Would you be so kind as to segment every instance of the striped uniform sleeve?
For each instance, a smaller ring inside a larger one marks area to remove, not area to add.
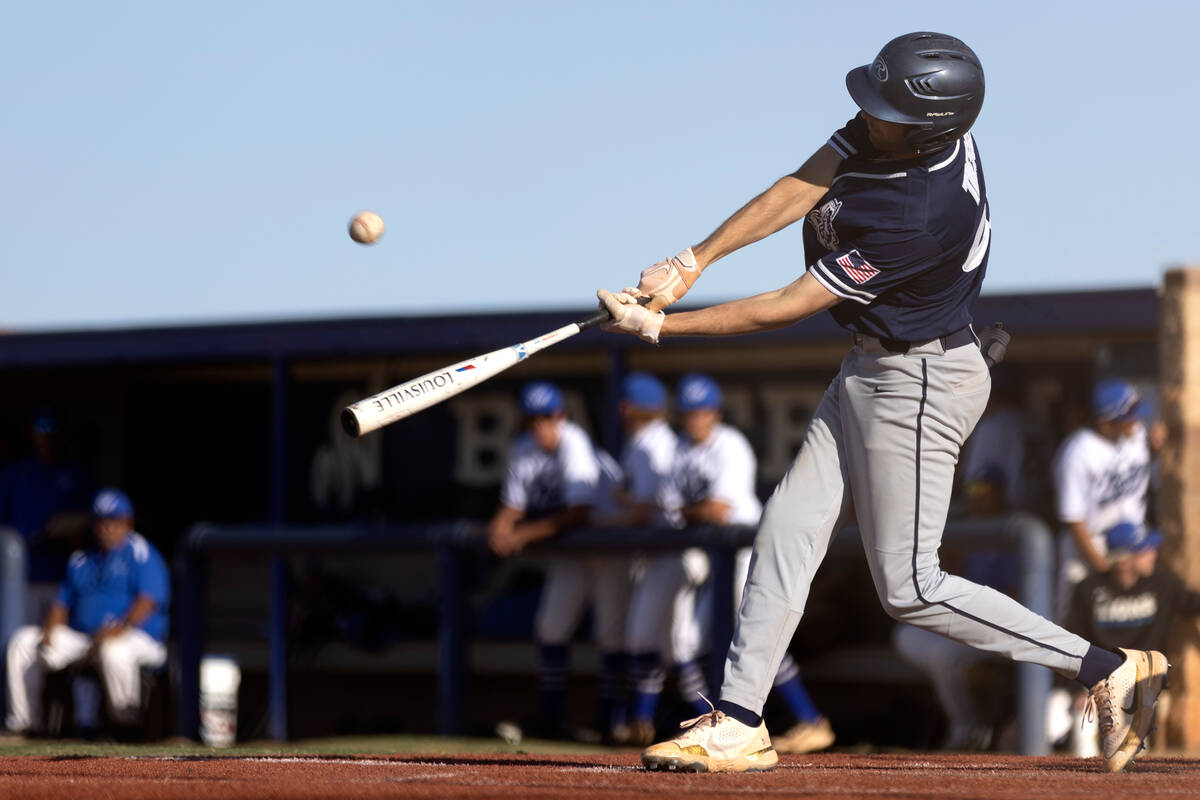
[[[843,159],[849,159],[855,156],[869,154],[873,149],[870,143],[868,131],[865,121],[857,114],[843,127],[830,136],[827,142]]]
[[[940,245],[927,233],[920,230],[884,230],[868,234],[857,241],[821,257],[809,267],[809,273],[828,290],[839,297],[866,305],[873,303],[881,294],[898,287],[910,279],[941,263],[942,255]]]

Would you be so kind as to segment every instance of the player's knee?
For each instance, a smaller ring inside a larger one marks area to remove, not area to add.
[[[97,648],[96,653],[101,669],[107,671],[115,667],[119,669],[128,658],[128,654],[126,648],[122,647],[119,643],[110,638],[101,642]]]
[[[894,620],[900,622],[906,622],[914,615],[926,606],[910,600],[905,601],[895,600],[888,600],[883,602],[883,607],[886,613]]]
[[[929,606],[911,582],[901,582],[897,584],[878,587],[880,600],[884,610],[893,619],[902,623]]]
[[[16,631],[10,639],[7,646],[8,657],[10,661],[17,659],[24,655],[32,653],[36,651],[41,638],[41,629],[37,626],[24,626]]]
[[[934,563],[924,564],[918,563],[914,572],[911,562],[902,569],[892,569],[882,566],[877,573],[885,577],[877,579],[876,586],[882,606],[889,616],[898,621],[909,621],[915,616],[919,616],[935,602],[945,573]]]

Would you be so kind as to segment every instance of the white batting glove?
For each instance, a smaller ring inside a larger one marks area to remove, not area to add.
[[[637,289],[638,295],[651,297],[653,301],[652,307],[658,309],[676,302],[684,296],[701,274],[691,247],[689,247],[674,257],[654,264],[642,271]]]
[[[605,329],[618,331],[635,335],[650,343],[657,343],[665,315],[662,311],[652,311],[640,304],[638,298],[628,290],[615,294],[601,288],[596,294],[602,305],[613,317],[613,321],[605,325]]]

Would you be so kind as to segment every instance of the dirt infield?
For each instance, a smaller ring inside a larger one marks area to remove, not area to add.
[[[884,796],[891,798],[1010,798],[1014,800],[1120,796],[1121,800],[1142,797],[1200,797],[1200,759],[1144,759],[1122,776],[1099,773],[1097,762],[1061,757],[1036,758],[1004,755],[879,755],[827,754],[783,758],[773,773],[749,775],[662,774],[643,771],[633,753],[616,755],[394,756],[253,756],[237,757],[181,756],[162,757],[30,756],[0,758],[0,798],[88,798],[92,799],[263,798],[401,797],[408,798],[598,798],[767,795],[771,797],[836,798]]]

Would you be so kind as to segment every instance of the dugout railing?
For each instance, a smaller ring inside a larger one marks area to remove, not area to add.
[[[437,656],[437,731],[445,736],[461,733],[468,643],[464,575],[465,559],[477,557],[486,550],[480,524],[460,521],[386,528],[195,525],[176,559],[177,598],[176,613],[176,733],[195,739],[199,728],[200,663],[204,649],[205,600],[209,556],[216,553],[253,554],[272,558],[268,620],[267,733],[275,740],[288,739],[288,570],[284,557],[297,554],[375,554],[423,551],[436,553],[438,593]],[[580,556],[599,553],[679,551],[693,546],[705,549],[711,560],[710,580],[725,591],[713,591],[712,646],[708,667],[710,685],[719,686],[733,623],[734,558],[737,549],[752,543],[754,528],[702,526],[683,530],[592,529],[574,531],[528,549],[530,555]],[[1054,552],[1052,535],[1045,523],[1033,515],[1017,514],[1002,518],[950,522],[943,537],[946,545],[961,548],[1016,550],[1020,580],[1018,599],[1031,610],[1048,617],[1051,613]],[[1050,751],[1045,731],[1045,708],[1053,684],[1050,669],[1022,662],[1017,669],[1017,705],[1019,748],[1023,754],[1040,755]],[[843,556],[862,551],[856,528],[841,531],[830,545],[830,556]]]

